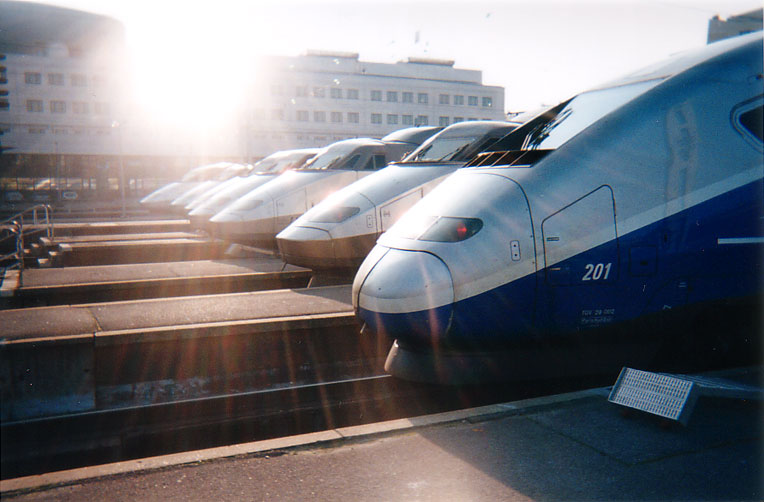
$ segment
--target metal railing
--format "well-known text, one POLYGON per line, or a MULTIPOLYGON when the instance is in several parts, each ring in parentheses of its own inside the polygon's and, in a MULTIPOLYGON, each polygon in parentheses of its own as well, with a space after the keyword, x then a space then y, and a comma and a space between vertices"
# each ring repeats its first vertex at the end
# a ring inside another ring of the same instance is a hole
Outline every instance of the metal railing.
POLYGON ((4 270, 18 268, 19 272, 18 284, 23 285, 24 255, 24 238, 32 234, 44 232, 49 239, 54 239, 54 228, 51 218, 52 210, 50 206, 41 204, 33 206, 11 216, 0 222, 0 250, 8 248, 13 251, 0 255, 0 270, 4 270), (27 220, 31 217, 31 222, 27 220))

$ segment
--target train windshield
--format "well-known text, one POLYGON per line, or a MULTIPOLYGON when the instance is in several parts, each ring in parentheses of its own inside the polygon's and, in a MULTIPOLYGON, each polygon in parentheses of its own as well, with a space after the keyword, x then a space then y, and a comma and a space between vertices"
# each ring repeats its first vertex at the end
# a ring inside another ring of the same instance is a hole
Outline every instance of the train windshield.
POLYGON ((286 155, 279 153, 271 155, 257 162, 252 169, 252 173, 258 173, 262 174, 267 173, 279 173, 285 170, 299 167, 308 155, 301 153, 293 153, 286 155))
POLYGON ((450 161, 454 160, 474 142, 483 136, 440 137, 430 143, 415 151, 404 160, 404 162, 427 162, 450 161))
POLYGON ((371 147, 360 147, 356 144, 352 145, 348 144, 338 144, 329 147, 305 164, 302 169, 307 170, 327 170, 352 169, 355 167, 364 151, 371 147))
POLYGON ((555 114, 548 120, 537 122, 525 137, 521 150, 551 150, 557 148, 598 120, 661 82, 662 78, 625 85, 596 90, 580 94, 568 102, 555 114))

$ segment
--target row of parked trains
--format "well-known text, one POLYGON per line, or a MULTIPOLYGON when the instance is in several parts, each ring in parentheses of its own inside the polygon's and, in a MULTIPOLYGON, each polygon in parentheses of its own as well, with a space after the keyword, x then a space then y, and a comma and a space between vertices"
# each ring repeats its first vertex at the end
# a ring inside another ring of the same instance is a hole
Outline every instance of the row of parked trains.
POLYGON ((195 224, 236 241, 277 246, 285 262, 318 269, 342 269, 354 271, 353 305, 366 333, 388 338, 392 346, 384 368, 395 376, 420 381, 468 382, 549 377, 613 369, 627 364, 667 366, 695 355, 722 359, 731 354, 744 354, 760 362, 764 279, 764 179, 762 35, 759 31, 686 52, 512 122, 463 122, 443 128, 407 128, 380 139, 343 140, 318 150, 299 150, 275 153, 252 167, 217 165, 206 168, 219 172, 216 181, 196 181, 197 172, 144 198, 146 205, 170 204, 185 209, 195 224))

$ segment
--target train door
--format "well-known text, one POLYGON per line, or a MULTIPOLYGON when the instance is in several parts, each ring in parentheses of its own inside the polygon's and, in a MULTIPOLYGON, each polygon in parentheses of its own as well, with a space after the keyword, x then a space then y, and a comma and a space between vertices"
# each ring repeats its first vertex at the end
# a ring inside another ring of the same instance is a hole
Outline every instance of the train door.
POLYGON ((547 319, 552 329, 565 331, 604 325, 612 323, 618 314, 616 286, 619 274, 619 255, 615 217, 615 203, 612 189, 606 184, 548 217, 542 223, 543 248, 545 264, 544 279, 546 295, 547 319))

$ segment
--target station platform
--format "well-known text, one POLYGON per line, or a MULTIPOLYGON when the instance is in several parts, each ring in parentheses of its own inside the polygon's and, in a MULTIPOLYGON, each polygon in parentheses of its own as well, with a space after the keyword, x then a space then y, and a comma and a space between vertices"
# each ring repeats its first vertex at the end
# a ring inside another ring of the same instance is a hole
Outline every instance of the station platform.
MULTIPOLYGON (((760 402, 712 398, 700 400, 688 424, 667 426, 655 416, 636 412, 626 415, 621 407, 608 402, 608 387, 382 423, 331 430, 310 434, 0 481, 3 499, 23 501, 54 500, 159 500, 166 502, 186 500, 326 500, 509 501, 548 500, 582 501, 725 500, 761 500, 764 496, 762 427, 764 419, 760 402)), ((761 382, 761 367, 728 371, 723 376, 746 383, 761 382)))
MULTIPOLYGON (((72 221, 62 221, 60 217, 56 215, 56 221, 53 225, 54 235, 58 237, 66 236, 87 235, 122 234, 145 232, 178 232, 191 231, 189 219, 133 219, 113 221, 105 221, 101 218, 90 221, 79 219, 72 221)), ((40 232, 45 231, 47 227, 42 224, 29 224, 29 230, 40 232)))
POLYGON ((5 423, 64 414, 96 411, 121 406, 141 406, 183 398, 194 398, 260 388, 296 378, 308 380, 319 370, 327 375, 343 371, 348 360, 354 360, 358 372, 367 370, 362 363, 378 351, 375 340, 364 341, 358 335, 360 328, 352 310, 350 285, 196 296, 0 310, 0 365, 4 375, 0 382, 0 417, 5 423), (362 343, 374 343, 374 348, 362 349, 362 343))
POLYGON ((250 291, 266 289, 298 288, 307 286, 311 276, 310 270, 285 264, 279 259, 264 254, 249 258, 110 265, 51 268, 32 268, 24 270, 21 282, 18 270, 6 270, 0 288, 0 305, 21 306, 39 306, 112 301, 250 291))
POLYGON ((144 300, 44 307, 0 311, 0 341, 6 344, 33 338, 38 344, 43 339, 71 339, 78 336, 97 337, 108 333, 143 332, 159 328, 165 328, 226 323, 264 319, 286 318, 333 313, 352 314, 350 285, 303 289, 293 289, 185 297, 163 298, 144 300))

